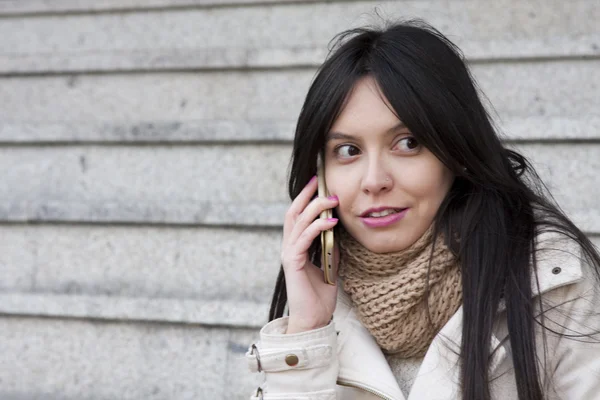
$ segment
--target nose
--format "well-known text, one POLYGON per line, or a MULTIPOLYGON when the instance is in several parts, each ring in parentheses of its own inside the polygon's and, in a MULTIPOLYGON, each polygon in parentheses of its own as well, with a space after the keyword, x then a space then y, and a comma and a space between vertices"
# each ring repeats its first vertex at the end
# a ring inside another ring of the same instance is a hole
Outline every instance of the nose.
POLYGON ((377 194, 381 192, 389 191, 393 186, 393 180, 391 175, 385 165, 385 161, 379 157, 375 157, 368 160, 367 168, 364 174, 362 182, 362 189, 365 194, 377 194))

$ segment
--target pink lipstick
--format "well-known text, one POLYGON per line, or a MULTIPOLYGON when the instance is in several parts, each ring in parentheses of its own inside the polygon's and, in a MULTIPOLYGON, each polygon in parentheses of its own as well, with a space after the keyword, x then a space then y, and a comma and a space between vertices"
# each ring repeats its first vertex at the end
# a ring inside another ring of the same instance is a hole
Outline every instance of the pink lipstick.
POLYGON ((382 217, 360 217, 362 221, 367 227, 374 228, 383 227, 388 226, 400 220, 405 216, 409 209, 407 208, 399 212, 395 213, 382 217))

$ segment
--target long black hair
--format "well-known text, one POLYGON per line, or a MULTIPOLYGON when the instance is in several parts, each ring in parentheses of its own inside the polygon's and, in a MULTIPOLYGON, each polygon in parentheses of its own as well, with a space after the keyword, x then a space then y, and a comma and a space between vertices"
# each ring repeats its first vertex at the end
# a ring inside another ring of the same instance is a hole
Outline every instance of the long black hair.
MULTIPOLYGON (((297 122, 289 180, 289 196, 294 199, 315 173, 316 157, 325 144, 325 136, 339 115, 350 92, 360 78, 368 75, 374 78, 395 113, 420 143, 426 147, 455 174, 456 178, 434 219, 435 232, 458 240, 452 244, 461 264, 463 298, 463 332, 460 350, 462 399, 483 400, 490 399, 488 368, 490 360, 490 342, 494 321, 501 299, 505 301, 508 332, 519 400, 540 400, 544 398, 537 361, 535 330, 535 301, 532 293, 532 272, 535 268, 535 237, 544 231, 558 232, 578 242, 597 273, 600 266, 600 257, 588 238, 570 221, 556 204, 527 159, 517 152, 504 146, 480 98, 480 93, 460 51, 449 39, 423 21, 414 20, 390 24, 384 28, 360 28, 347 31, 337 36, 333 48, 312 82, 297 122)), ((284 275, 282 269, 278 276, 268 320, 282 317, 287 300, 284 275)), ((319 247, 317 239, 309 251, 313 263, 319 265, 319 247)))

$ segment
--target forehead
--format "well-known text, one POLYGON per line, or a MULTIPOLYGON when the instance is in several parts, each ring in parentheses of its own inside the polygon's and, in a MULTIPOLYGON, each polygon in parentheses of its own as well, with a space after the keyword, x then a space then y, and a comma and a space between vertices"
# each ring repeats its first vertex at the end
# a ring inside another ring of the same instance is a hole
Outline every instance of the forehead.
POLYGON ((386 132, 392 129, 396 129, 402 123, 395 113, 373 78, 367 76, 359 80, 351 91, 345 104, 331 128, 332 133, 360 134, 366 132, 386 132))
POLYGON ((371 77, 364 77, 358 81, 349 95, 347 100, 338 117, 334 122, 328 135, 328 139, 332 139, 341 136, 338 134, 347 135, 385 134, 405 127, 395 113, 381 92, 375 80, 371 77))

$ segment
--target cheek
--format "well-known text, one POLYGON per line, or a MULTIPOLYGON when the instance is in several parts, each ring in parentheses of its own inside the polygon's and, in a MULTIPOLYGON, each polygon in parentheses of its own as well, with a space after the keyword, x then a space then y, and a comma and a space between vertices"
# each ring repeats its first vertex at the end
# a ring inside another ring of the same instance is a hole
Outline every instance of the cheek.
POLYGON ((432 165, 429 163, 425 166, 421 166, 417 168, 411 173, 406 174, 404 180, 404 187, 413 197, 431 202, 439 203, 446 195, 452 183, 453 179, 452 173, 439 162, 432 165))
POLYGON ((338 208, 337 206, 338 213, 345 214, 351 213, 355 198, 359 190, 359 183, 349 178, 349 174, 345 173, 342 174, 341 171, 332 168, 331 171, 326 171, 326 180, 329 192, 333 195, 337 195, 340 201, 338 208))

